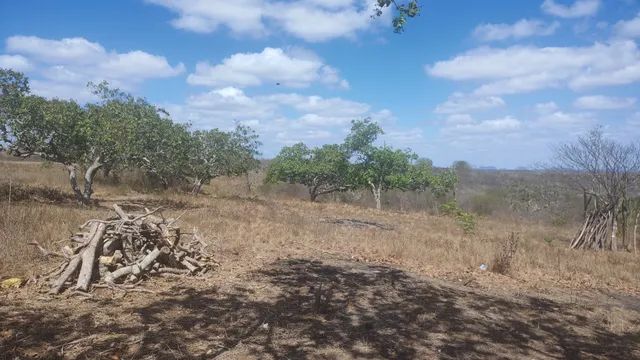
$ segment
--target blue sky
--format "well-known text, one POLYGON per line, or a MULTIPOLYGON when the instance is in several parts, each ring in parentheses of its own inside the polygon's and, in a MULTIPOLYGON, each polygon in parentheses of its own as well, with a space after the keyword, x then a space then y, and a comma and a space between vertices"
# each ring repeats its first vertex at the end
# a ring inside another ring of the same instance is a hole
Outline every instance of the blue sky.
POLYGON ((380 141, 398 147, 409 148, 443 166, 462 158, 477 166, 526 167, 548 158, 552 145, 567 141, 597 125, 603 125, 607 134, 626 142, 640 138, 639 86, 640 78, 640 2, 636 0, 499 0, 467 1, 422 0, 423 14, 409 23, 404 35, 393 34, 388 13, 376 21, 370 18, 373 0, 223 0, 34 1, 1 1, 0 66, 25 72, 31 79, 33 92, 48 97, 72 98, 82 102, 93 100, 85 87, 87 81, 105 80, 167 109, 175 120, 192 123, 194 128, 232 128, 237 121, 251 126, 261 134, 265 158, 275 155, 281 147, 299 141, 316 145, 340 141, 348 130, 350 119, 369 116, 382 124, 387 134, 380 141))

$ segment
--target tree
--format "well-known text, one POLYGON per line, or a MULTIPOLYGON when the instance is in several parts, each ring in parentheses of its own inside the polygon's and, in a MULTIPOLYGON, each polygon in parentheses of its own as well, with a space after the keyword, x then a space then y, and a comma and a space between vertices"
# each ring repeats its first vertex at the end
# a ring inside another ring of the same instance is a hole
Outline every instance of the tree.
POLYGON ((374 16, 382 16, 385 8, 390 8, 394 10, 394 16, 392 21, 392 25, 396 33, 402 33, 408 19, 418 16, 420 12, 420 7, 417 0, 408 0, 403 2, 399 0, 376 0, 376 5, 374 11, 374 16))
POLYGON ((451 169, 454 171, 458 178, 458 179, 462 181, 471 179, 470 178, 472 173, 472 168, 470 164, 466 161, 462 160, 457 160, 459 161, 454 161, 452 165, 451 164, 451 169))
POLYGON ((589 132, 586 136, 578 137, 576 142, 561 145, 555 149, 554 163, 550 169, 566 174, 571 178, 574 185, 581 190, 585 197, 585 214, 591 206, 581 231, 571 243, 571 248, 588 248, 618 250, 617 238, 618 226, 622 222, 624 230, 627 221, 629 204, 628 196, 633 186, 637 186, 640 176, 640 147, 635 144, 624 144, 605 138, 602 128, 598 127, 589 132))
POLYGON ((186 173, 192 179, 192 192, 195 196, 200 192, 203 185, 209 183, 212 179, 222 176, 236 176, 244 174, 258 167, 260 162, 255 157, 259 155, 258 148, 260 143, 255 132, 246 126, 238 125, 233 132, 224 132, 217 129, 205 131, 201 130, 193 132, 189 155, 190 159, 186 173))
POLYGON ((373 195, 376 202, 376 208, 381 210, 381 193, 394 189, 406 190, 410 188, 411 184, 411 177, 408 175, 413 161, 418 157, 409 150, 392 149, 386 145, 381 147, 370 147, 363 155, 363 159, 356 166, 356 175, 361 184, 369 187, 373 195))
POLYGON ((186 173, 191 154, 190 149, 192 139, 187 125, 173 123, 171 119, 153 115, 137 124, 135 131, 136 135, 132 142, 132 153, 129 162, 143 170, 150 178, 158 180, 164 189, 183 183, 186 178, 186 173))
POLYGON ((267 173, 266 181, 272 183, 280 181, 301 184, 307 187, 311 202, 316 201, 318 196, 352 188, 350 181, 350 165, 349 161, 350 153, 343 146, 333 144, 311 149, 301 142, 292 146, 284 147, 271 164, 267 173))
POLYGON ((7 120, 8 135, 7 147, 10 154, 22 157, 38 156, 47 161, 63 164, 69 173, 69 179, 71 187, 79 202, 86 204, 91 200, 93 178, 99 165, 99 157, 86 169, 84 190, 79 188, 76 172, 78 163, 83 161, 87 158, 88 148, 87 115, 86 111, 73 101, 49 100, 33 95, 23 97, 14 111, 15 116, 7 120))
POLYGON ((15 112, 20 108, 20 104, 23 98, 29 94, 29 88, 28 79, 21 73, 8 69, 0 68, 0 150, 4 149, 9 141, 10 131, 9 125, 19 115, 15 112))

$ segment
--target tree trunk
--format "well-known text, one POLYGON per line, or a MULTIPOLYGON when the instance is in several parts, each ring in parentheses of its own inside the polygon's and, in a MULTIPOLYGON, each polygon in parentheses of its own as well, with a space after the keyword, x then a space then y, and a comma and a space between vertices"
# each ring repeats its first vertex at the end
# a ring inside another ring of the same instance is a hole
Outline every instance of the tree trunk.
POLYGON ((637 248, 637 236, 638 222, 640 218, 640 209, 636 210, 638 211, 636 215, 634 227, 634 252, 637 256, 638 251, 637 248))
POLYGON ((89 204, 93 193, 92 187, 93 181, 97 172, 103 165, 100 161, 100 157, 98 155, 94 160, 91 166, 85 171, 84 181, 83 204, 89 204))
POLYGON ((247 188, 248 195, 251 195, 253 191, 252 190, 250 176, 249 172, 246 172, 245 175, 246 184, 247 188))
POLYGON ((312 202, 316 202, 318 195, 318 187, 319 186, 315 185, 311 187, 310 186, 309 191, 310 201, 312 202))
POLYGON ((369 182, 369 183, 371 187, 372 193, 376 202, 376 209, 381 210, 381 186, 376 186, 373 182, 369 182))
POLYGON ((200 192, 203 184, 203 180, 196 178, 196 180, 194 182, 192 189, 192 195, 198 195, 200 192))
POLYGON ((71 187, 75 195, 78 202, 84 204, 84 198, 82 193, 78 185, 77 180, 76 165, 74 164, 66 164, 66 167, 69 174, 69 179, 71 187))
POLYGON ((618 226, 617 221, 617 214, 613 213, 612 219, 612 223, 611 242, 611 247, 612 251, 617 251, 617 239, 616 235, 618 226))

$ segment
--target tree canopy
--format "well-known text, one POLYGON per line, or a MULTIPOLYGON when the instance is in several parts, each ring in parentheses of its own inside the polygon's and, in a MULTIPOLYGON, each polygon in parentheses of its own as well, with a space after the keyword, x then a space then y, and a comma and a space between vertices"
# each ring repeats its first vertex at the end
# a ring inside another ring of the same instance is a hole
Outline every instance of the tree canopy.
POLYGON ((188 125, 175 123, 166 112, 142 98, 135 97, 116 88, 110 87, 108 83, 88 84, 99 100, 82 106, 71 100, 48 99, 30 94, 28 80, 22 73, 0 68, 0 143, 10 154, 23 157, 38 156, 45 160, 62 164, 68 169, 70 185, 79 202, 87 204, 91 201, 93 179, 100 168, 112 170, 125 169, 139 169, 166 187, 179 184, 191 178, 199 185, 193 191, 198 193, 202 184, 217 176, 226 175, 240 175, 256 167, 259 142, 255 133, 247 127, 239 126, 232 132, 216 130, 190 132, 188 125), (76 173, 80 169, 84 169, 84 188, 80 190, 76 173))
POLYGON ((377 137, 384 132, 379 125, 369 119, 353 120, 351 130, 342 144, 331 144, 316 148, 310 148, 302 143, 283 148, 270 165, 265 181, 270 183, 283 182, 300 184, 307 187, 311 201, 316 201, 318 196, 338 191, 368 189, 372 194, 379 210, 382 206, 381 196, 384 192, 395 189, 403 191, 408 190, 424 191, 429 188, 437 195, 453 190, 456 178, 451 170, 434 174, 431 161, 427 159, 419 159, 410 149, 400 150, 384 145, 379 147, 375 144, 377 137))

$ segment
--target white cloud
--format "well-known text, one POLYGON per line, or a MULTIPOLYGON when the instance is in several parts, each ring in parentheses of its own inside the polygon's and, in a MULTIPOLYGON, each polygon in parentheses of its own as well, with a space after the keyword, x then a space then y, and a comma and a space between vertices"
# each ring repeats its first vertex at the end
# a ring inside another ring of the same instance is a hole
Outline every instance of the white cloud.
MULTIPOLYGON (((257 130, 265 144, 265 153, 272 155, 283 145, 303 140, 312 145, 341 141, 349 128, 351 120, 368 117, 382 124, 390 124, 394 116, 388 109, 374 110, 368 104, 337 97, 308 96, 296 93, 278 93, 266 95, 249 95, 237 87, 217 88, 204 93, 189 96, 184 104, 165 104, 161 105, 178 121, 192 123, 195 128, 216 128, 229 129, 237 122, 248 125, 257 130)), ((389 127, 390 131, 401 131, 393 127, 389 127)))
POLYGON ((467 115, 463 115, 455 118, 450 117, 441 129, 441 135, 445 140, 449 139, 461 143, 465 142, 471 145, 476 139, 496 136, 498 137, 518 132, 523 126, 521 121, 511 116, 501 117, 503 118, 491 119, 478 121, 467 115))
POLYGON ((325 64, 315 55, 305 51, 295 51, 287 54, 283 49, 266 47, 261 53, 238 53, 224 59, 220 64, 212 65, 206 62, 198 62, 195 73, 189 75, 187 80, 189 84, 212 86, 216 87, 229 85, 242 87, 263 85, 264 83, 279 84, 292 87, 305 87, 314 82, 318 82, 339 87, 348 87, 348 82, 340 78, 337 70, 325 64))
POLYGON ((79 100, 88 100, 91 96, 86 88, 87 82, 105 80, 128 91, 145 80, 176 76, 184 71, 184 65, 180 63, 174 66, 170 65, 165 57, 151 54, 138 50, 122 53, 107 50, 100 44, 81 38, 66 38, 59 40, 45 39, 33 36, 12 36, 7 39, 7 51, 11 55, 2 55, 24 64, 29 64, 28 69, 22 70, 33 70, 28 73, 32 79, 32 90, 44 96, 53 97, 73 98, 79 100))
POLYGON ((510 39, 510 38, 519 39, 535 36, 545 36, 552 35, 559 27, 561 25, 557 22, 553 22, 548 24, 538 20, 522 19, 513 24, 506 24, 502 23, 498 24, 483 24, 476 27, 473 33, 475 37, 483 41, 494 41, 510 39))
POLYGON ((444 103, 438 105, 434 111, 435 113, 444 114, 462 113, 485 110, 505 106, 505 102, 502 98, 495 96, 475 96, 456 92, 450 96, 444 103))
POLYGON ((632 107, 635 103, 636 99, 632 97, 627 97, 623 98, 619 97, 612 97, 600 95, 593 95, 589 96, 583 96, 576 99, 574 103, 574 106, 581 109, 598 110, 603 110, 624 109, 632 107))
POLYGON ((426 72, 432 76, 456 80, 483 80, 488 82, 476 89, 475 94, 492 95, 518 93, 553 87, 567 87, 576 90, 609 85, 618 85, 632 83, 640 80, 640 51, 634 41, 627 40, 608 43, 598 43, 585 47, 550 47, 516 46, 501 48, 481 47, 459 55, 449 60, 441 61, 426 67, 426 72))
POLYGON ((262 36, 274 31, 283 30, 290 35, 312 42, 325 41, 337 38, 349 38, 354 36, 357 32, 365 30, 372 26, 373 1, 357 0, 301 0, 289 1, 267 0, 240 0, 229 2, 216 2, 215 6, 208 0, 147 0, 147 2, 165 7, 178 14, 178 18, 171 21, 174 27, 186 30, 203 33, 211 33, 223 26, 240 35, 262 36))
POLYGON ((542 10, 546 13, 563 18, 574 18, 592 16, 597 13, 601 5, 601 0, 576 0, 573 4, 569 5, 560 4, 554 0, 545 0, 541 6, 542 10))
POLYGON ((215 31, 221 26, 226 26, 235 33, 242 34, 263 34, 266 30, 262 20, 264 13, 264 0, 251 0, 217 1, 215 4, 207 0, 147 0, 147 2, 166 7, 180 15, 177 19, 172 20, 172 25, 177 28, 202 33, 209 33, 215 31))
POLYGON ((32 65, 28 59, 23 56, 19 55, 0 55, 0 68, 7 68, 12 70, 17 71, 23 72, 31 69, 32 65))
POLYGON ((535 108, 536 112, 537 113, 541 115, 547 114, 555 112, 559 108, 557 104, 555 102, 551 101, 551 102, 540 103, 536 104, 534 108, 535 108))
POLYGON ((536 128, 532 129, 539 132, 559 130, 560 129, 574 128, 582 130, 589 128, 594 124, 596 120, 591 113, 587 113, 583 112, 579 113, 564 112, 559 110, 550 113, 541 115, 532 125, 536 128))
POLYGON ((627 37, 631 38, 640 37, 640 13, 638 13, 635 18, 628 20, 622 20, 617 22, 614 27, 614 31, 617 36, 623 37, 627 37))

